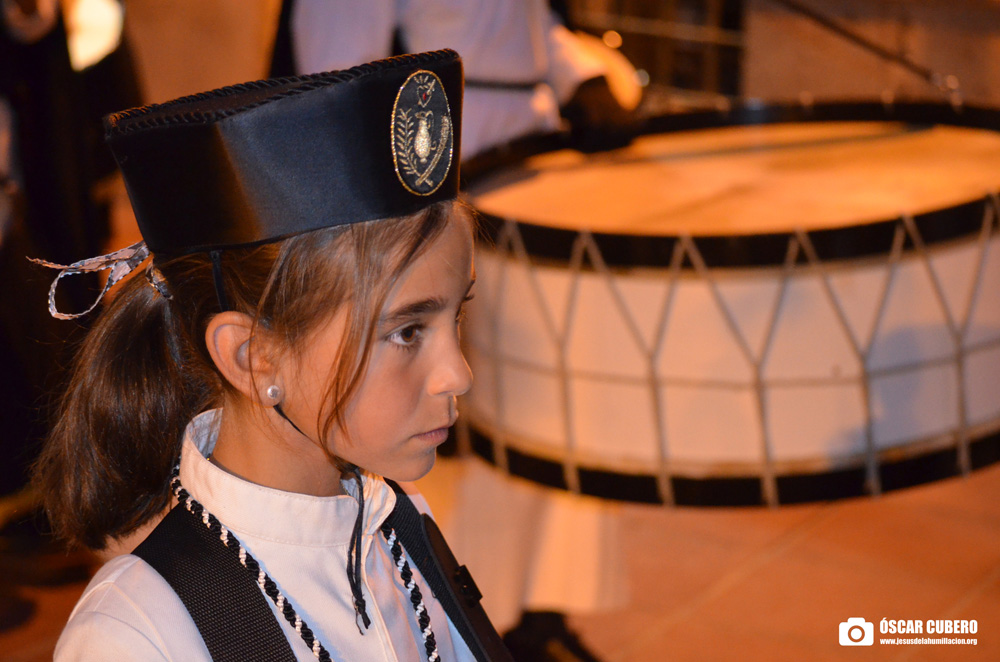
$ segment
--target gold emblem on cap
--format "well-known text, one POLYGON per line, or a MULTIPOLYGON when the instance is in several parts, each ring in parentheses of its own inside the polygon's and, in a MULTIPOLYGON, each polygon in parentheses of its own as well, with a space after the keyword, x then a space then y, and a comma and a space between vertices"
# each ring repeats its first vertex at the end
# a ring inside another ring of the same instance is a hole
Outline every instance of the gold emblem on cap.
POLYGON ((430 195, 436 191, 446 178, 450 169, 453 147, 452 125, 449 104, 441 80, 431 71, 422 70, 412 73, 399 89, 394 103, 391 126, 393 159, 396 173, 403 186, 412 193, 419 195, 430 195))

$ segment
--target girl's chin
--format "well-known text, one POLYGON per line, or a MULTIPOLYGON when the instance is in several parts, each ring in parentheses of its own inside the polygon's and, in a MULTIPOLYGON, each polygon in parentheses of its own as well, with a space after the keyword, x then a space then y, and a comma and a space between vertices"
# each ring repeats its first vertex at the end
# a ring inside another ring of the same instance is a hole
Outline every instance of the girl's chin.
POLYGON ((436 449, 431 449, 426 456, 417 460, 405 467, 401 467, 391 472, 391 475, 387 474, 383 475, 383 477, 399 482, 414 482, 424 477, 431 471, 436 461, 436 449))
POLYGON ((414 482, 426 476, 434 466, 436 459, 436 447, 432 447, 418 456, 411 459, 407 462, 390 467, 375 467, 369 468, 363 465, 358 465, 364 470, 381 476, 385 479, 401 482, 414 482))

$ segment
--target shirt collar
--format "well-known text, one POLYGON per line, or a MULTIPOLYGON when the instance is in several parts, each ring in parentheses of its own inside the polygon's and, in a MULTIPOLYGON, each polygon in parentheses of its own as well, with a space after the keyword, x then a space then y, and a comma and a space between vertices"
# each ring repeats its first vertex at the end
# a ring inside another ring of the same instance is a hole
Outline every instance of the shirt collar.
MULTIPOLYGON (((279 490, 250 482, 229 473, 208 460, 215 445, 223 410, 213 409, 198 415, 187 426, 182 446, 180 475, 181 483, 205 508, 235 533, 287 544, 326 546, 348 545, 357 514, 356 485, 353 480, 343 481, 347 495, 320 497, 279 490)), ((395 505, 396 495, 381 477, 362 471, 365 499, 365 535, 374 535, 395 505)))

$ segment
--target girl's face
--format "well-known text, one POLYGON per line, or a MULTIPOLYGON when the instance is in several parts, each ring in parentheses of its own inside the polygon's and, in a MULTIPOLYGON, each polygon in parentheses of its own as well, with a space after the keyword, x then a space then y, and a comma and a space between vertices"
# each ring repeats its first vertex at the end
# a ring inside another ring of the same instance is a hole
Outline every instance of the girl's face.
MULTIPOLYGON (((389 294, 377 325, 369 364, 361 385, 348 406, 345 419, 348 436, 335 425, 326 442, 332 453, 377 475, 408 482, 424 476, 434 465, 437 446, 441 444, 457 418, 456 397, 469 390, 473 377, 459 346, 459 323, 464 302, 468 299, 474 276, 472 235, 467 224, 454 218, 403 274, 389 294)), ((317 421, 345 327, 345 315, 339 314, 308 337, 307 347, 297 362, 297 378, 289 383, 287 401, 297 405, 299 421, 317 421)))

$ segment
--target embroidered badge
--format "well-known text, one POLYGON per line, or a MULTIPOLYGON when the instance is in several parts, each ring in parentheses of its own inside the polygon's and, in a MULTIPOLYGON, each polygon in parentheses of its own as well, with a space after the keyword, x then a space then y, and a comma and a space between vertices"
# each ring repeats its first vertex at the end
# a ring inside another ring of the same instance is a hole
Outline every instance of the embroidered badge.
POLYGON ((407 190, 417 195, 430 195, 438 189, 445 179, 450 169, 454 144, 449 102, 440 79, 433 72, 422 70, 412 73, 400 88, 394 104, 391 127, 394 167, 400 181, 407 190))

